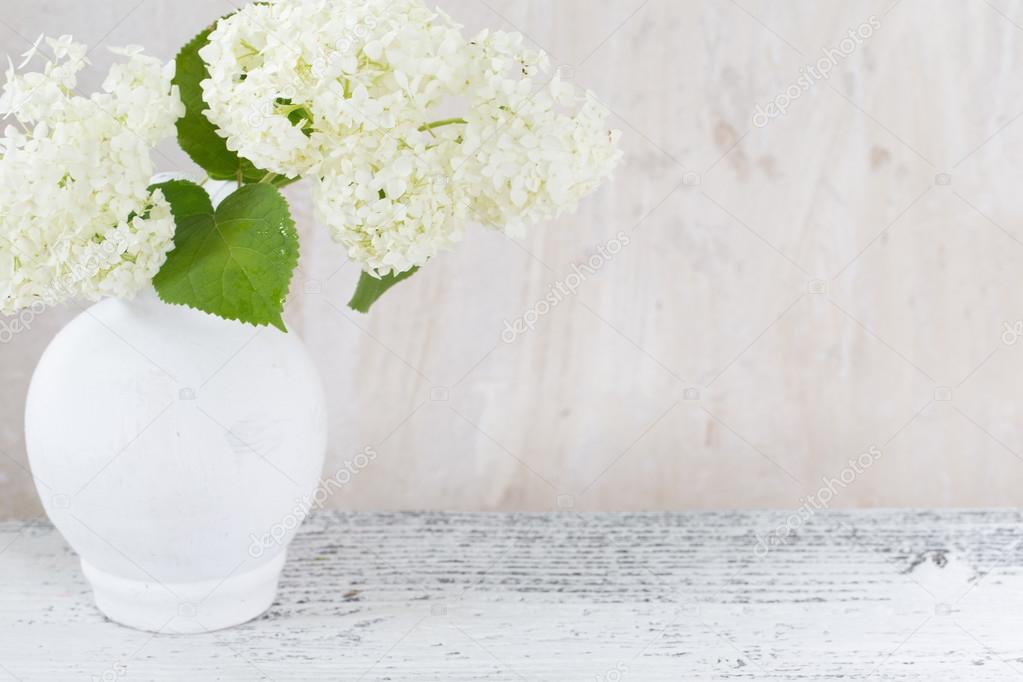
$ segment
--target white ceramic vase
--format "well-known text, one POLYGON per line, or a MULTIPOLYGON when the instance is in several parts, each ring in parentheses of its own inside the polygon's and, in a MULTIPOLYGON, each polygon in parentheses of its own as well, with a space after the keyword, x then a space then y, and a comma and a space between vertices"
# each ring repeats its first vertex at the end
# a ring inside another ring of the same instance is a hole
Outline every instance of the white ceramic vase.
POLYGON ((320 378, 301 340, 295 334, 228 321, 188 308, 162 303, 151 289, 132 301, 106 300, 91 307, 68 324, 49 345, 33 376, 26 408, 26 442, 33 475, 48 516, 78 554, 100 610, 113 620, 135 628, 170 633, 205 632, 238 624, 258 616, 272 604, 288 547, 321 474, 326 444, 325 404, 320 378))

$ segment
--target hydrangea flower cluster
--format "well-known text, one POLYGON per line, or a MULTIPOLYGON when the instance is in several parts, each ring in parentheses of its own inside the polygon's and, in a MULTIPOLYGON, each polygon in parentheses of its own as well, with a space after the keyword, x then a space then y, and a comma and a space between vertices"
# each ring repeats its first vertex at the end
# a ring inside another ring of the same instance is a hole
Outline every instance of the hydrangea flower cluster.
POLYGON ((314 177, 317 214, 363 269, 377 276, 401 273, 424 263, 441 249, 461 239, 467 224, 474 220, 515 235, 526 225, 568 212, 611 173, 621 155, 617 147, 619 133, 606 127, 606 113, 591 93, 581 93, 552 70, 545 54, 525 48, 521 34, 486 31, 468 40, 447 16, 428 10, 421 0, 275 0, 248 6, 219 23, 200 53, 210 73, 202 84, 207 116, 233 151, 276 175, 314 177))
POLYGON ((130 298, 151 280, 172 247, 175 224, 168 204, 160 191, 147 190, 154 168, 149 151, 174 132, 174 122, 185 112, 172 81, 174 67, 142 54, 140 47, 118 50, 125 60, 110 69, 100 91, 87 97, 75 94, 77 75, 86 64, 87 48, 66 36, 37 43, 25 56, 22 68, 41 52, 52 52, 42 71, 20 74, 11 64, 0 100, 0 116, 16 120, 6 126, 0 145, 0 313, 9 314, 30 306, 51 305, 75 298, 94 300, 110 296, 130 298))

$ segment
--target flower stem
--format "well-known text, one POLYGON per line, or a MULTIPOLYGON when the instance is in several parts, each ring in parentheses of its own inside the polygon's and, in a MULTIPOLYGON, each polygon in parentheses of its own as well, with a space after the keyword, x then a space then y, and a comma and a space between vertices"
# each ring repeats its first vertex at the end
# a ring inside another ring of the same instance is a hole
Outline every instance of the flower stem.
POLYGON ((468 122, 462 118, 450 118, 448 119, 444 119, 425 124, 419 128, 419 132, 425 132, 436 128, 454 124, 467 124, 468 122))

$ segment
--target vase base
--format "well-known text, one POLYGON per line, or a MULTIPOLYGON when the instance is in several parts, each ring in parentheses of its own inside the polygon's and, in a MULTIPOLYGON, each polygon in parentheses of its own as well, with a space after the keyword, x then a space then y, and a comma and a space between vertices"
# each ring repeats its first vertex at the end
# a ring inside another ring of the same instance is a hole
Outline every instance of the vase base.
POLYGON ((82 569, 93 589, 96 606, 106 616, 117 623, 140 630, 171 634, 199 634, 238 625, 257 617, 270 607, 276 595, 279 576, 286 559, 284 551, 256 569, 222 579, 182 583, 133 580, 101 570, 82 559, 82 569))

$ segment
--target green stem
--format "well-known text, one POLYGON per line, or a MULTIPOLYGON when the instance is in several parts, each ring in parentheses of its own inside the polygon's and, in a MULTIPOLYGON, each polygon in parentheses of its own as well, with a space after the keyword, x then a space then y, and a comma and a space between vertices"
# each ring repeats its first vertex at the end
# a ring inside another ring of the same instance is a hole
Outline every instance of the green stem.
POLYGON ((241 55, 241 58, 245 58, 251 56, 260 54, 260 50, 246 40, 242 38, 239 42, 245 49, 249 50, 249 54, 241 55))
POLYGON ((337 77, 337 82, 343 86, 343 98, 347 100, 347 99, 351 99, 352 95, 351 84, 349 79, 345 78, 337 77))
POLYGON ((425 132, 436 128, 454 124, 461 124, 463 125, 468 123, 464 118, 450 118, 448 119, 444 119, 425 124, 419 128, 419 132, 425 132))
POLYGON ((272 183, 278 176, 277 174, 272 172, 268 172, 259 182, 262 184, 272 183))

